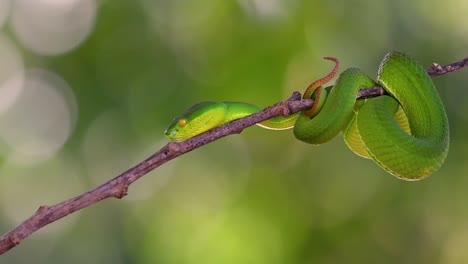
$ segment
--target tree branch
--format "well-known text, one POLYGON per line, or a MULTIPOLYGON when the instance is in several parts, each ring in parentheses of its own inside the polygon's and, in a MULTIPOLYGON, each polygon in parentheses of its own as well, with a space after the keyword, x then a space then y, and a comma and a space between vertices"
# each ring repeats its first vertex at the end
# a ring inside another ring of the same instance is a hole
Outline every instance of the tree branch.
MULTIPOLYGON (((206 132, 186 141, 180 142, 170 142, 152 155, 138 164, 110 180, 93 189, 52 206, 40 206, 34 214, 23 222, 0 237, 0 255, 8 251, 17 245, 23 240, 41 228, 68 215, 105 199, 112 197, 120 199, 127 195, 128 187, 134 182, 144 175, 163 164, 175 158, 216 140, 231 134, 236 134, 241 133, 244 129, 262 121, 269 119, 276 116, 287 116, 300 111, 308 109, 313 105, 313 99, 301 99, 300 92, 294 92, 290 98, 284 101, 279 102, 272 106, 266 108, 260 112, 254 114, 237 120, 206 132)), ((427 69, 428 74, 432 76, 437 76, 461 69, 468 66, 468 57, 462 60, 445 66, 434 63, 427 69)), ((380 96, 386 93, 382 87, 374 87, 369 89, 361 90, 356 97, 359 99, 380 96)))

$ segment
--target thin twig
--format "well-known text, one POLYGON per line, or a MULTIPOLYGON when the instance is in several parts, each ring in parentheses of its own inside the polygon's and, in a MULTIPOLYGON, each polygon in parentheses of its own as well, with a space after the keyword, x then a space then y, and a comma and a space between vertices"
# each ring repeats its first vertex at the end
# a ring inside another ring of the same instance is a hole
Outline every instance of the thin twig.
MULTIPOLYGON (((313 105, 313 99, 301 99, 300 92, 294 92, 290 98, 284 101, 279 102, 272 106, 266 108, 260 112, 254 114, 234 121, 199 135, 186 141, 180 142, 170 142, 152 155, 143 161, 112 179, 91 190, 59 203, 51 206, 40 206, 34 214, 23 222, 0 237, 0 254, 5 253, 17 245, 23 240, 41 228, 70 214, 103 200, 112 197, 122 199, 127 193, 128 187, 134 182, 144 175, 163 164, 177 157, 211 142, 231 134, 237 134, 242 132, 246 128, 260 122, 276 116, 287 116, 300 111, 308 109, 313 105)), ((468 57, 463 60, 444 66, 434 63, 427 70, 428 74, 432 76, 437 76, 461 69, 468 66, 468 57)), ((385 90, 381 87, 374 87, 370 89, 361 90, 357 97, 358 99, 379 96, 385 94, 385 90)))
POLYGON ((437 63, 434 63, 426 69, 427 73, 431 76, 437 76, 445 74, 451 72, 456 71, 460 69, 468 66, 468 57, 459 61, 443 66, 437 63))

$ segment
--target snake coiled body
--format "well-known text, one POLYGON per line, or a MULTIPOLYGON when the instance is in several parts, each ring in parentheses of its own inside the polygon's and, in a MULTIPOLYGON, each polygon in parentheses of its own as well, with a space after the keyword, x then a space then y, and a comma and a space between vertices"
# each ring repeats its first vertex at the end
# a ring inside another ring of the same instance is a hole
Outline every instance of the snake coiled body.
MULTIPOLYGON (((419 180, 431 174, 440 168, 447 156, 449 145, 449 125, 443 104, 432 81, 423 67, 412 58, 400 52, 393 52, 386 55, 381 63, 375 80, 357 68, 350 68, 341 73, 334 85, 323 89, 322 85, 332 78, 338 69, 338 61, 333 58, 327 58, 336 61, 335 69, 327 76, 311 84, 304 93, 305 98, 314 98, 314 105, 311 109, 286 118, 278 117, 258 124, 266 129, 287 129, 293 127, 295 137, 304 142, 317 145, 327 142, 341 132, 348 147, 357 155, 374 160, 377 164, 389 173, 403 180, 419 180), (365 99, 355 100, 359 90, 376 86, 382 86, 388 95, 365 99)), ((193 106, 173 121, 165 132, 170 140, 185 140, 213 128, 234 120, 261 110, 255 105, 239 102, 203 102, 193 106)))

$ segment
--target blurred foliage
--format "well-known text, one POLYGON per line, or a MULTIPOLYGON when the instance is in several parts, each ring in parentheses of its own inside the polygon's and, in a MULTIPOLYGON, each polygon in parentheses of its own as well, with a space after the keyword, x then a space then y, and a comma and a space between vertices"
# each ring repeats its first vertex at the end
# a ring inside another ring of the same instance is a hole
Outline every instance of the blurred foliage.
MULTIPOLYGON (((64 147, 48 160, 22 164, 9 161, 9 151, 0 140, 1 167, 0 226, 2 234, 26 218, 40 205, 56 203, 94 187, 141 160, 167 142, 162 132, 172 118, 191 105, 202 100, 221 100, 244 101, 265 106, 288 97, 293 90, 302 90, 311 82, 329 71, 332 65, 321 58, 325 56, 337 56, 345 67, 356 66, 375 76, 380 61, 389 50, 408 52, 426 66, 433 62, 449 63, 467 56, 468 30, 458 19, 467 15, 468 5, 465 0, 443 1, 430 0, 402 1, 213 0, 135 1, 98 1, 95 23, 87 38, 77 47, 65 53, 51 56, 37 54, 22 45, 8 21, 1 30, 21 52, 26 67, 46 69, 55 73, 68 83, 76 99, 78 110, 76 124, 64 147)), ((451 125, 451 149, 445 165, 432 176, 420 182, 403 182, 387 174, 370 161, 359 158, 350 152, 340 138, 319 147, 296 142, 290 131, 274 132, 253 128, 213 143, 170 162, 133 184, 126 199, 104 201, 46 227, 0 258, 1 263, 254 263, 468 263, 468 220, 467 135, 468 79, 466 69, 433 79, 445 103, 451 125)))

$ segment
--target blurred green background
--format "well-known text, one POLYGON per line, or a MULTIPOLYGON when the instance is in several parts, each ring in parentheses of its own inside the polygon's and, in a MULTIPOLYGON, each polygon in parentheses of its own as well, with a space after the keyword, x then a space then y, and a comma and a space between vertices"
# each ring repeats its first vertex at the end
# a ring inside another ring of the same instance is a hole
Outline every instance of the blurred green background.
MULTIPOLYGON (((374 76, 385 53, 394 50, 406 51, 426 66, 433 62, 445 64, 467 57, 468 29, 461 19, 468 13, 468 2, 464 0, 369 1, 247 0, 161 0, 157 1, 93 0, 0 0, 0 228, 2 234, 31 215, 40 205, 56 203, 94 187, 133 165, 167 143, 163 131, 172 118, 191 105, 202 100, 244 101, 265 106, 286 98, 295 90, 302 90, 311 82, 329 71, 333 65, 321 57, 334 56, 341 60, 343 69, 356 66, 374 76)), ((372 162, 358 157, 349 151, 340 137, 319 147, 295 141, 291 131, 273 132, 254 127, 241 134, 222 139, 172 161, 146 176, 130 187, 128 196, 124 200, 109 199, 67 217, 37 232, 0 258, 1 263, 269 263, 468 263, 468 166, 467 115, 468 73, 464 70, 433 78, 447 109, 451 127, 450 153, 441 170, 421 182, 403 182, 387 174, 372 162)))

